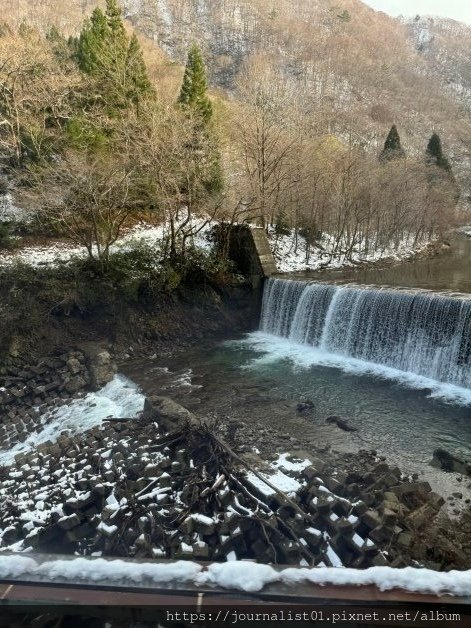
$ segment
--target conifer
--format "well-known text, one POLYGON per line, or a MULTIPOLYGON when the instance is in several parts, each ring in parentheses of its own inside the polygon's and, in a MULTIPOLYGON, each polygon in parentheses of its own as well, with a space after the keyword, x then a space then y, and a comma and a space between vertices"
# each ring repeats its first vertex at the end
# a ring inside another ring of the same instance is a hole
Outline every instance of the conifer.
POLYGON ((203 182, 203 186, 207 194, 212 195, 220 193, 223 187, 223 173, 219 148, 213 126, 211 122, 213 115, 213 110, 211 102, 207 94, 208 87, 205 64, 199 47, 193 43, 189 52, 178 102, 183 107, 191 113, 195 113, 200 120, 196 120, 193 143, 193 149, 199 156, 201 168, 206 174, 203 182))
POLYGON ((426 151, 426 163, 429 165, 435 165, 444 170, 451 173, 451 166, 448 159, 443 153, 442 145, 440 137, 437 133, 433 133, 428 143, 426 151))
POLYGON ((126 33, 119 6, 115 0, 107 0, 105 14, 99 7, 94 10, 90 19, 85 21, 78 43, 76 56, 80 69, 96 78, 103 98, 111 109, 125 108, 129 103, 137 104, 143 96, 152 92, 152 88, 149 80, 145 63, 139 43, 135 34, 129 39, 126 33))
POLYGON ((85 72, 91 74, 96 74, 100 66, 100 59, 108 34, 108 24, 104 13, 100 8, 96 8, 89 19, 85 20, 82 30, 79 37, 77 49, 77 59, 80 69, 85 72))
POLYGON ((397 159, 405 158, 405 152, 401 145, 400 137, 397 129, 396 125, 393 125, 386 139, 383 150, 380 156, 380 161, 391 161, 397 159))
POLYGON ((152 87, 148 76, 147 69, 143 56, 142 50, 139 44, 136 34, 133 33, 127 50, 126 65, 127 74, 130 79, 130 87, 128 91, 128 97, 132 102, 137 103, 143 94, 152 92, 152 87))
POLYGON ((202 117, 206 124, 211 120, 213 114, 212 105, 207 95, 207 91, 208 87, 205 67, 201 52, 197 45, 193 44, 189 52, 178 102, 184 106, 190 107, 197 111, 202 117))

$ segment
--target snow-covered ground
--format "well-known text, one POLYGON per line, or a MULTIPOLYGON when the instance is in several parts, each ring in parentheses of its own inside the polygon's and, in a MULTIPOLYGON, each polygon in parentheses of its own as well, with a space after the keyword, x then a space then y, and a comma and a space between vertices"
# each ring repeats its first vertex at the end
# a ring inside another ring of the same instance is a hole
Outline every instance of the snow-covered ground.
POLYGON ((275 235, 272 231, 269 235, 271 246, 279 272, 288 273, 303 271, 315 271, 325 267, 334 269, 351 266, 361 263, 378 261, 382 259, 390 259, 399 261, 407 259, 424 249, 427 245, 414 246, 412 242, 406 239, 401 242, 398 248, 390 247, 367 254, 357 250, 348 258, 342 253, 334 253, 334 240, 326 233, 320 241, 320 247, 312 246, 308 260, 306 260, 306 242, 302 236, 298 236, 297 244, 292 235, 275 235))
MULTIPOLYGON (((0 253, 0 265, 7 266, 20 262, 34 267, 55 266, 66 263, 75 258, 86 258, 88 254, 84 247, 73 245, 62 241, 58 241, 45 246, 26 247, 9 252, 0 253)), ((157 253, 162 247, 165 239, 168 235, 168 230, 165 225, 156 226, 143 223, 123 234, 111 248, 111 252, 119 252, 128 251, 138 246, 147 246, 153 248, 157 253)), ((212 245, 208 238, 211 225, 205 225, 202 230, 189 240, 196 248, 209 251, 212 245)), ((195 231, 205 224, 205 219, 195 219, 191 224, 195 231)))
POLYGON ((31 219, 31 214, 27 211, 15 205, 13 198, 10 194, 5 194, 0 196, 0 222, 28 223, 31 219))
MULTIPOLYGON (((376 252, 365 254, 357 249, 348 257, 343 253, 335 252, 335 241, 329 234, 324 234, 318 245, 312 246, 308 256, 306 256, 306 240, 299 234, 296 241, 293 235, 276 235, 273 228, 268 233, 271 247, 279 272, 288 273, 303 271, 314 271, 324 268, 340 268, 364 262, 374 262, 385 258, 399 261, 409 258, 423 249, 426 245, 413 246, 412 239, 404 239, 397 248, 392 246, 376 252)), ((84 247, 73 245, 64 241, 55 241, 47 245, 26 247, 11 251, 0 252, 0 266, 7 266, 20 262, 37 268, 64 264, 76 258, 84 258, 88 255, 84 247)), ((168 224, 154 225, 142 223, 125 232, 111 248, 112 252, 128 251, 137 246, 146 246, 156 252, 156 260, 169 233, 168 224)), ((189 226, 198 233, 187 241, 196 248, 209 253, 213 245, 210 233, 216 223, 208 221, 207 217, 193 218, 189 226)), ((15 216, 15 220, 23 220, 21 210, 13 205, 9 196, 5 203, 6 210, 9 216, 15 216)), ((2 209, 0 204, 0 222, 2 219, 2 209)))
MULTIPOLYGON (((293 236, 276 236, 270 234, 269 239, 279 272, 289 273, 308 270, 313 271, 323 268, 339 268, 365 262, 373 262, 385 258, 399 260, 407 259, 425 247, 414 247, 409 242, 402 242, 398 249, 391 248, 366 255, 356 251, 348 260, 344 254, 333 254, 329 245, 330 239, 326 236, 323 241, 323 248, 312 247, 309 259, 306 262, 306 243, 300 235, 296 246, 293 236)), ((0 265, 7 266, 20 262, 34 267, 55 266, 66 263, 75 258, 85 258, 88 252, 82 247, 74 246, 65 242, 58 241, 46 246, 27 247, 10 252, 0 253, 0 265)), ((112 252, 128 251, 139 245, 150 247, 157 252, 161 249, 167 233, 165 226, 154 226, 147 224, 140 224, 124 234, 112 247, 112 252)), ((209 238, 209 233, 215 223, 203 227, 201 231, 190 240, 194 247, 207 252, 211 250, 212 244, 209 238)), ((204 221, 195 219, 194 225, 197 229, 204 221)))
MULTIPOLYGON (((290 496, 294 496, 298 490, 300 490, 302 485, 299 478, 290 477, 289 472, 300 472, 312 463, 308 460, 294 462, 288 459, 288 454, 281 454, 275 462, 271 463, 273 470, 271 473, 262 473, 261 475, 279 490, 285 492, 290 496)), ((252 472, 248 472, 247 477, 249 482, 266 496, 274 495, 275 491, 252 472)))

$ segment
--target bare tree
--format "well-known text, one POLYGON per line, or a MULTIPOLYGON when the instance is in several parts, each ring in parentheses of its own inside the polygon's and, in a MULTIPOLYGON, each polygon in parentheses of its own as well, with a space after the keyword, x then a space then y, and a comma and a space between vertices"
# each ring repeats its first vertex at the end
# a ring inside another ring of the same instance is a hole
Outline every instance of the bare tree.
POLYGON ((253 203, 261 225, 265 227, 269 224, 273 225, 277 213, 281 207, 281 199, 293 182, 289 165, 289 161, 294 152, 295 138, 290 134, 287 119, 289 108, 294 104, 289 85, 273 68, 268 57, 260 56, 249 62, 239 77, 238 92, 243 104, 240 118, 237 122, 238 132, 242 148, 244 167, 250 191, 249 196, 254 199, 253 203))
POLYGON ((71 68, 66 71, 56 60, 46 40, 32 29, 23 29, 22 35, 11 33, 0 38, 0 146, 4 157, 15 166, 22 164, 26 156, 37 161, 48 155, 56 133, 63 125, 68 118, 70 96, 80 83, 78 73, 71 68))
POLYGON ((74 243, 85 248, 90 259, 95 260, 103 272, 107 267, 112 246, 118 239, 123 229, 142 208, 137 200, 134 176, 135 172, 127 159, 115 157, 90 157, 82 153, 73 153, 66 156, 52 168, 43 173, 33 189, 36 198, 41 199, 40 219, 47 223, 55 225, 74 243))
POLYGON ((189 112, 180 110, 174 106, 165 107, 154 103, 148 103, 146 110, 141 111, 138 119, 126 125, 127 143, 138 173, 140 194, 145 203, 164 224, 168 231, 164 248, 164 256, 168 255, 172 258, 184 257, 188 242, 210 222, 219 211, 221 199, 220 195, 208 189, 215 165, 215 147, 213 138, 201 130, 201 120, 189 112), (203 219, 196 222, 195 218, 203 219))

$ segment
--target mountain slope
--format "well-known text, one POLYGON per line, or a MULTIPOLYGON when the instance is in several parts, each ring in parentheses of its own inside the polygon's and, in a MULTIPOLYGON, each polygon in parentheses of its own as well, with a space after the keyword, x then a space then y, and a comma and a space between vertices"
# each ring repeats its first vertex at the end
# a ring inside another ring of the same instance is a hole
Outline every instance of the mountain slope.
MULTIPOLYGON (((181 63, 191 42, 198 41, 205 51, 212 85, 226 91, 231 98, 235 90, 236 79, 247 58, 262 55, 267 63, 279 68, 290 81, 304 111, 312 112, 313 132, 319 134, 333 134, 346 141, 364 145, 372 151, 378 151, 391 124, 397 124, 407 151, 413 155, 423 153, 428 138, 434 130, 439 132, 461 184, 467 187, 467 172, 471 163, 471 125, 469 119, 471 96, 471 29, 451 20, 419 20, 402 22, 370 8, 358 0, 343 0, 339 3, 329 0, 223 0, 124 0, 124 11, 127 18, 150 41, 154 42, 172 59, 181 63)), ((45 0, 32 6, 25 0, 18 0, 16 10, 12 12, 8 0, 0 0, 0 7, 18 23, 23 17, 44 28, 54 24, 68 32, 74 31, 96 3, 91 0, 71 0, 67 3, 45 0)))
POLYGON ((358 0, 345 0, 341 3, 315 0, 272 0, 225 0, 217 4, 209 0, 132 0, 125 5, 129 19, 174 58, 183 61, 189 43, 195 39, 205 47, 213 84, 231 91, 237 75, 248 56, 260 54, 269 55, 272 63, 281 67, 292 79, 305 110, 313 110, 317 133, 335 134, 348 141, 355 141, 378 152, 391 123, 398 124, 408 154, 421 154, 432 131, 440 132, 461 184, 467 189, 467 173, 471 163, 471 129, 469 114, 471 103, 471 28, 450 20, 433 20, 425 29, 421 25, 423 21, 404 23, 372 9, 358 0))

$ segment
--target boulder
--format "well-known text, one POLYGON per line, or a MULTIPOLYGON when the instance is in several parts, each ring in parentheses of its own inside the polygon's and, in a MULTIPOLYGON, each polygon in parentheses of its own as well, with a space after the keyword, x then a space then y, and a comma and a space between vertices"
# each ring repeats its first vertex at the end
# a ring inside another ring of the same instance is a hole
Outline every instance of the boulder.
POLYGON ((111 381, 117 372, 117 365, 112 359, 108 351, 101 351, 90 358, 89 364, 90 380, 90 384, 93 390, 98 390, 111 381))
POLYGON ((357 429, 349 425, 347 421, 346 421, 340 417, 336 416, 330 416, 326 418, 326 423, 330 424, 334 424, 344 431, 349 432, 355 432, 358 430, 357 429))
POLYGON ((431 463, 434 466, 448 472, 453 472, 471 476, 471 465, 455 456, 446 450, 438 448, 434 451, 431 463))
POLYGON ((363 524, 371 530, 381 525, 382 518, 376 511, 372 510, 368 510, 361 514, 360 518, 363 524))
POLYGON ((306 401, 302 401, 297 404, 297 412, 301 414, 307 414, 313 411, 314 409, 314 403, 310 400, 304 400, 306 401))
POLYGON ((73 394, 77 393, 79 390, 83 389, 86 385, 86 381, 80 375, 76 375, 66 382, 64 386, 68 393, 73 394))
POLYGON ((68 369, 72 375, 76 375, 80 372, 81 368, 81 364, 78 359, 74 357, 69 358, 66 363, 68 369))
POLYGON ((160 427, 168 431, 176 430, 184 426, 189 424, 196 427, 200 425, 199 420, 188 410, 170 398, 157 396, 152 396, 146 399, 142 419, 144 421, 151 422, 156 421, 160 427))

